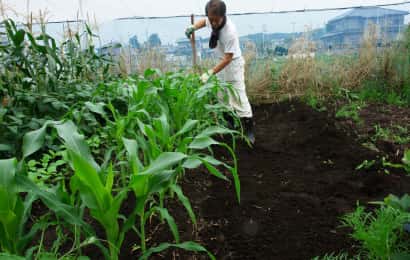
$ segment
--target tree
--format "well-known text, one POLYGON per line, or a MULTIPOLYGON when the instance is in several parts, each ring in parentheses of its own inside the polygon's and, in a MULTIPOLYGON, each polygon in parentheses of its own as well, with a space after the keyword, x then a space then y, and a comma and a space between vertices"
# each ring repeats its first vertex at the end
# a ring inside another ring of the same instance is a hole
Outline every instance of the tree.
POLYGON ((158 34, 155 33, 150 35, 148 40, 148 44, 150 47, 154 47, 161 46, 161 41, 158 35, 158 34))
POLYGON ((275 55, 280 56, 284 56, 288 55, 288 49, 284 47, 280 46, 276 46, 274 52, 275 55))
POLYGON ((140 44, 138 40, 138 37, 135 35, 129 39, 129 44, 132 48, 139 49, 140 49, 141 45, 140 47, 140 44))

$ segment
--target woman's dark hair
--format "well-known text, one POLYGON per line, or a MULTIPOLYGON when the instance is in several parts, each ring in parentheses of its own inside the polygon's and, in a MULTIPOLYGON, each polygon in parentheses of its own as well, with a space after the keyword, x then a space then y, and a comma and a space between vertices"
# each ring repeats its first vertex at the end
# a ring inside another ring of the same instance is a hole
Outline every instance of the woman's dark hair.
POLYGON ((209 14, 220 16, 226 16, 226 7, 225 3, 221 0, 211 0, 206 4, 205 11, 206 17, 209 14))

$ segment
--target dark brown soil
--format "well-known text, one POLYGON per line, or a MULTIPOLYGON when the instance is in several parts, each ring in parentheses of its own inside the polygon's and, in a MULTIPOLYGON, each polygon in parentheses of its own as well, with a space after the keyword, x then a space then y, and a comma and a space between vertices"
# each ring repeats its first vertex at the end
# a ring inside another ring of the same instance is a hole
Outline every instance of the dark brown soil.
MULTIPOLYGON (((397 132, 397 126, 400 126, 408 130, 408 135, 410 135, 410 107, 401 107, 385 104, 368 102, 361 110, 359 114, 361 122, 357 123, 350 119, 338 119, 339 123, 349 132, 354 132, 362 142, 368 142, 372 139, 376 139, 378 140, 373 140, 374 148, 387 155, 389 155, 391 160, 396 162, 400 162, 404 151, 410 148, 410 142, 406 143, 399 143, 391 138, 375 138, 376 132, 376 126, 380 127, 384 129, 389 129, 394 134, 404 135, 397 132)), ((332 105, 332 107, 338 109, 347 102, 343 100, 341 104, 332 105)))
MULTIPOLYGON (((363 147, 354 134, 342 130, 333 118, 313 110, 305 104, 296 101, 254 107, 256 123, 256 145, 252 150, 245 144, 238 144, 237 152, 241 182, 241 204, 236 199, 233 184, 220 181, 203 170, 188 173, 182 185, 184 192, 190 199, 199 220, 197 232, 193 232, 186 213, 181 206, 174 202, 169 204, 171 213, 177 220, 181 234, 181 240, 193 240, 201 243, 219 259, 308 259, 328 253, 344 251, 354 253, 357 244, 348 236, 349 229, 340 227, 340 217, 354 210, 358 200, 363 204, 370 201, 381 200, 390 193, 400 195, 410 191, 410 178, 403 173, 388 175, 377 173, 377 169, 359 172, 354 169, 365 160, 375 159, 379 155, 375 152, 363 147)), ((153 258, 200 259, 205 256, 170 250, 153 258)), ((172 241, 172 237, 164 224, 152 235, 153 241, 172 241)), ((132 243, 128 239, 125 244, 132 243)), ((124 255, 124 260, 130 255, 124 255)))

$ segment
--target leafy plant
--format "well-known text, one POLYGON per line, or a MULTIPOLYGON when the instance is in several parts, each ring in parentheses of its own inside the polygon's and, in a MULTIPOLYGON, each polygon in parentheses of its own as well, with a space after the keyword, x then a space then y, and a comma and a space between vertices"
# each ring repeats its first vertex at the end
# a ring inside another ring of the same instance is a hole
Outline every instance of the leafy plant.
POLYGON ((343 217, 343 225, 353 228, 352 238, 360 242, 363 250, 362 254, 363 254, 369 259, 395 259, 398 255, 409 254, 410 252, 410 243, 404 237, 403 225, 409 221, 410 221, 410 213, 387 205, 383 205, 372 212, 367 213, 364 207, 360 206, 357 207, 355 212, 349 214, 343 217))
POLYGON ((60 175, 59 172, 60 168, 67 165, 66 156, 66 152, 62 151, 55 152, 51 150, 46 154, 44 154, 40 161, 31 160, 27 163, 28 171, 28 177, 39 186, 45 186, 45 183, 57 183, 66 177, 64 175, 60 175))
POLYGON ((30 30, 18 28, 12 20, 5 20, 4 24, 8 41, 0 47, 0 60, 3 65, 0 69, 0 158, 18 157, 22 160, 12 159, 15 172, 11 171, 11 161, 1 161, 15 178, 1 187, 2 192, 8 196, 4 201, 4 211, 0 211, 0 232, 2 250, 12 255, 24 255, 52 259, 59 255, 63 259, 81 255, 81 248, 90 244, 97 245, 107 259, 117 259, 122 242, 128 232, 136 232, 140 238, 140 250, 143 258, 171 247, 206 253, 213 257, 206 249, 194 242, 181 242, 175 221, 168 211, 166 205, 167 198, 179 200, 187 211, 195 226, 196 218, 188 198, 178 184, 185 174, 203 165, 209 173, 228 182, 228 174, 232 175, 237 197, 240 202, 240 186, 234 140, 241 134, 225 127, 223 113, 232 111, 219 102, 218 96, 227 97, 228 92, 233 93, 232 86, 220 83, 215 79, 204 85, 197 76, 183 72, 165 73, 151 68, 141 75, 124 79, 113 79, 109 72, 113 63, 109 58, 98 55, 93 44, 95 36, 87 25, 82 34, 70 35, 62 45, 58 46, 55 40, 47 34, 43 25, 38 36, 33 35, 30 30), (174 237, 172 243, 155 244, 151 249, 146 243, 146 222, 154 216, 167 223, 174 237), (31 204, 39 199, 49 210, 38 228, 34 225, 28 234, 24 233, 31 204), (62 230, 72 226, 73 246, 67 253, 59 252, 59 247, 65 240, 62 235, 62 230), (105 238, 97 238, 91 226, 84 222, 85 215, 90 216, 104 228, 105 238), (55 227, 58 237, 51 248, 44 248, 42 241, 46 233, 55 227), (137 200, 130 213, 120 215, 120 208, 132 192, 137 200), (231 156, 230 162, 218 160, 213 153, 216 146, 223 149, 231 156), (27 250, 26 239, 41 232, 40 243, 27 250), (231 135, 232 143, 228 144, 218 140, 221 135, 231 135))
POLYGON ((81 101, 90 99, 92 95, 94 86, 90 86, 88 83, 100 82, 110 77, 106 70, 113 65, 111 61, 97 54, 92 41, 95 36, 86 25, 86 31, 71 36, 61 46, 57 46, 56 40, 46 33, 45 26, 41 24, 41 30, 38 36, 33 35, 29 29, 18 27, 13 20, 5 20, 0 24, 4 25, 7 41, 0 46, 0 61, 2 65, 0 72, 0 97, 2 105, 0 107, 0 156, 6 158, 20 155, 21 139, 25 133, 38 128, 48 120, 59 120, 69 111, 70 107, 81 101), (88 39, 86 46, 79 39, 88 39))
POLYGON ((46 205, 58 216, 62 217, 69 223, 80 226, 85 224, 78 216, 78 212, 72 207, 61 202, 58 198, 56 194, 46 190, 42 190, 29 180, 25 175, 22 167, 22 163, 14 159, 0 160, 0 194, 2 198, 0 205, 0 245, 3 251, 10 254, 22 255, 36 233, 48 227, 52 223, 47 221, 40 221, 36 223, 26 232, 25 227, 30 216, 32 204, 39 198, 46 205), (28 193, 24 197, 19 193, 28 193))
POLYGON ((378 140, 391 141, 398 144, 406 144, 410 142, 410 137, 408 129, 406 127, 398 126, 400 125, 395 126, 390 129, 388 128, 384 128, 376 124, 375 129, 375 133, 373 137, 371 138, 373 142, 377 141, 378 140))
POLYGON ((364 160, 361 164, 356 167, 356 170, 366 169, 366 170, 371 168, 374 164, 375 166, 376 161, 374 160, 364 160))
POLYGON ((335 254, 336 253, 333 253, 329 254, 324 255, 326 256, 320 257, 316 257, 311 260, 359 260, 361 259, 360 256, 350 257, 349 254, 345 253, 335 254))
POLYGON ((336 114, 336 118, 349 118, 353 119, 356 123, 360 123, 363 121, 361 121, 359 113, 361 109, 365 106, 365 104, 360 102, 353 102, 346 105, 345 105, 338 110, 336 114))
MULTIPOLYGON (((406 150, 404 153, 402 160, 402 163, 392 163, 387 161, 385 157, 382 158, 382 165, 385 167, 389 167, 399 169, 404 169, 404 171, 408 174, 410 174, 410 150, 406 150)), ((389 173, 387 169, 386 171, 388 173, 389 173)))

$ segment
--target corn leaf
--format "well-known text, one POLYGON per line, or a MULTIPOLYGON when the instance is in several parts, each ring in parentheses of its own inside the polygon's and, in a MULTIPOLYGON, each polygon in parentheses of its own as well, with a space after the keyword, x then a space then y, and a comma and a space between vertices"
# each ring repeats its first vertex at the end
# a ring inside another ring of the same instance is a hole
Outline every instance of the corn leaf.
POLYGON ((71 206, 61 202, 56 194, 40 189, 38 186, 26 177, 19 174, 16 178, 16 182, 19 186, 20 190, 24 192, 28 192, 40 198, 45 205, 51 210, 56 213, 56 215, 63 217, 68 223, 75 225, 85 225, 81 218, 76 214, 77 210, 71 206))
POLYGON ((0 253, 0 260, 25 260, 25 258, 15 255, 6 254, 4 253, 0 253))
POLYGON ((144 260, 149 258, 152 254, 161 252, 171 247, 174 247, 182 249, 189 251, 198 252, 202 252, 207 253, 211 260, 215 260, 216 258, 207 250, 202 246, 197 243, 190 241, 189 242, 185 242, 180 244, 177 244, 163 243, 156 247, 148 249, 140 258, 140 259, 144 260))
POLYGON ((174 137, 177 137, 189 132, 197 125, 199 121, 197 120, 193 120, 189 119, 180 130, 176 133, 174 137))
POLYGON ((68 150, 69 154, 70 160, 73 164, 75 175, 81 183, 81 185, 78 185, 80 191, 80 195, 83 194, 86 203, 89 208, 101 211, 107 210, 111 202, 110 197, 107 192, 96 169, 83 157, 71 150, 68 150))
POLYGON ((160 213, 161 217, 167 221, 168 225, 170 228, 176 242, 177 243, 179 243, 179 234, 178 229, 176 223, 174 219, 169 213, 167 209, 165 208, 156 207, 154 210, 160 213))
POLYGON ((22 148, 23 154, 23 158, 26 158, 40 149, 43 145, 46 132, 46 129, 49 123, 47 121, 47 123, 43 125, 40 129, 26 133, 23 138, 23 143, 22 148))
POLYGON ((104 107, 106 104, 101 102, 96 104, 89 102, 85 102, 84 104, 90 111, 100 115, 105 118, 106 117, 106 113, 104 109, 104 107))
POLYGON ((83 161, 87 162, 98 172, 100 168, 92 156, 89 149, 87 144, 85 141, 83 136, 78 133, 77 128, 72 121, 68 121, 64 123, 55 123, 54 126, 56 128, 59 135, 64 141, 67 148, 73 152, 81 157, 83 161))
POLYGON ((197 137, 199 138, 203 137, 207 137, 212 136, 216 134, 231 134, 236 133, 236 131, 221 127, 215 126, 211 126, 213 127, 209 127, 202 131, 197 137))
POLYGON ((190 217, 193 224, 196 225, 196 217, 193 211, 189 200, 183 193, 182 189, 178 185, 172 184, 170 187, 172 191, 174 191, 177 195, 178 198, 181 202, 187 211, 190 217))
POLYGON ((139 175, 147 175, 157 173, 162 171, 166 169, 168 169, 176 164, 180 163, 180 162, 188 156, 184 154, 177 152, 165 152, 161 154, 148 166, 148 167, 142 171, 139 175))
POLYGON ((195 169, 199 167, 202 163, 203 162, 199 159, 195 157, 190 157, 186 160, 185 161, 182 166, 183 167, 187 169, 195 169))
POLYGON ((219 144, 219 142, 218 142, 212 138, 207 136, 203 136, 201 137, 196 137, 188 147, 192 149, 202 150, 203 149, 210 147, 210 146, 219 144))
POLYGON ((138 157, 138 144, 136 140, 126 139, 127 138, 122 138, 125 148, 128 154, 128 158, 131 164, 132 169, 134 174, 138 173, 143 167, 143 166, 141 162, 138 157))
POLYGON ((203 163, 211 174, 217 177, 226 181, 228 181, 228 178, 224 175, 215 167, 206 161, 204 160, 202 160, 203 163))

